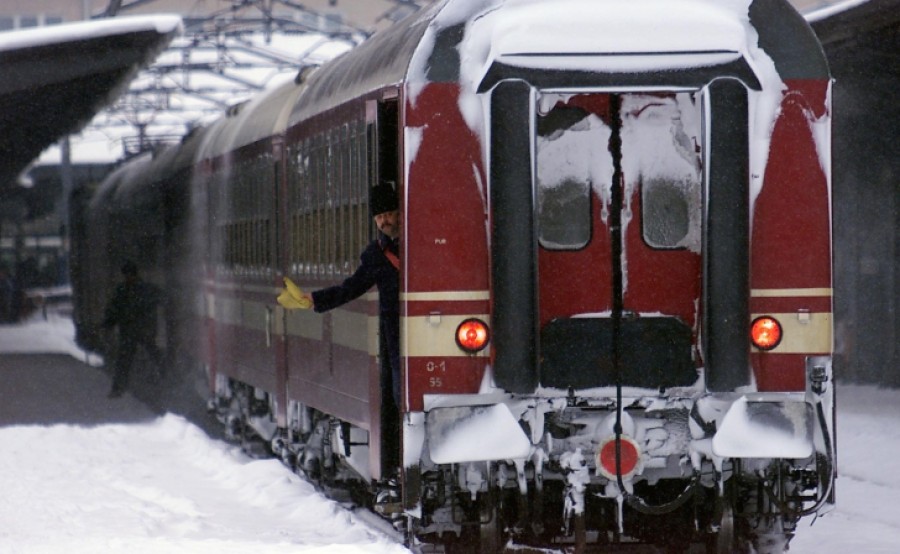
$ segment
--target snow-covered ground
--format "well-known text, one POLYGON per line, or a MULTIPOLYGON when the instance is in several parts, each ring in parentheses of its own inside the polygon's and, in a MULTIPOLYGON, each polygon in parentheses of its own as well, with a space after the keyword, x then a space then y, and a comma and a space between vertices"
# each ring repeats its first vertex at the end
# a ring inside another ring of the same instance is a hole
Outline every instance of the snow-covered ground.
MULTIPOLYGON (((213 439, 181 415, 159 414, 130 395, 110 401, 105 398, 110 382, 105 372, 84 363, 85 355, 74 346, 72 321, 50 314, 48 321, 38 316, 23 325, 0 327, 0 553, 46 553, 89 554, 118 553, 352 553, 401 554, 408 551, 363 518, 318 494, 313 487, 273 460, 251 460, 232 445, 213 439)), ((900 547, 900 472, 900 391, 845 385, 838 391, 838 508, 812 524, 804 519, 792 544, 791 553, 840 554, 896 553, 900 547)))
POLYGON ((295 475, 276 460, 254 460, 244 455, 237 447, 212 438, 182 416, 171 414, 159 415, 129 394, 112 401, 106 398, 110 383, 106 372, 82 363, 86 356, 74 346, 72 321, 52 316, 46 322, 39 315, 24 325, 0 327, 0 512, 0 553, 7 554, 150 554, 355 553, 402 554, 409 551, 358 516, 316 492, 310 484, 295 475))

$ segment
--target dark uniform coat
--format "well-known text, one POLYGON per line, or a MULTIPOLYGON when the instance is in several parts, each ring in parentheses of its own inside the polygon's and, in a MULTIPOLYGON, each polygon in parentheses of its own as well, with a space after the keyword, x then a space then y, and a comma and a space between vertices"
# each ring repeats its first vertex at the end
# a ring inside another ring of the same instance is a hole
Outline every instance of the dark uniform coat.
POLYGON ((379 238, 369 244, 360 256, 361 263, 355 273, 338 285, 312 292, 315 312, 325 312, 340 306, 363 295, 373 286, 377 286, 379 292, 380 326, 383 345, 386 350, 391 372, 383 372, 382 386, 391 392, 394 402, 400 407, 399 307, 399 272, 385 254, 386 250, 399 257, 399 248, 397 242, 380 233, 379 238), (389 375, 390 383, 384 383, 389 375))
POLYGON ((132 364, 138 347, 143 347, 153 360, 157 371, 161 372, 162 355, 155 342, 157 327, 157 307, 160 302, 160 290, 154 285, 138 280, 133 280, 118 284, 107 306, 103 323, 104 328, 118 327, 119 335, 115 368, 111 394, 116 396, 122 393, 128 382, 132 364))
POLYGON ((152 284, 140 280, 132 282, 125 282, 117 285, 110 301, 107 306, 103 323, 103 328, 110 328, 117 325, 122 336, 137 340, 145 340, 156 335, 157 314, 156 309, 160 300, 160 290, 152 284))

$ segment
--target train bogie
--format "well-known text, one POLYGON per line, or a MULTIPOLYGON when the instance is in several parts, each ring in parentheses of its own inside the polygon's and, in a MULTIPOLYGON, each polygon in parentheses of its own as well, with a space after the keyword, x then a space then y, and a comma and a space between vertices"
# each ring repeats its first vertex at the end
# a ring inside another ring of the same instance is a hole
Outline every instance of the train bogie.
POLYGON ((800 517, 825 510, 833 501, 834 464, 828 139, 830 79, 821 52, 803 20, 780 0, 754 0, 739 8, 702 0, 652 4, 670 16, 663 24, 649 8, 637 11, 615 2, 496 0, 485 5, 447 0, 424 10, 328 65, 240 108, 206 130, 187 179, 196 249, 176 253, 203 266, 197 317, 213 403, 236 436, 261 440, 271 452, 330 489, 341 484, 407 532, 410 545, 498 551, 507 540, 536 546, 655 542, 675 552, 703 542, 711 552, 784 552, 800 517), (400 403, 396 408, 382 363, 391 355, 380 332, 378 295, 372 291, 325 314, 285 309, 274 301, 285 275, 307 291, 340 283, 358 268, 359 254, 374 236, 367 191, 384 180, 395 183, 403 223, 400 264, 400 403))

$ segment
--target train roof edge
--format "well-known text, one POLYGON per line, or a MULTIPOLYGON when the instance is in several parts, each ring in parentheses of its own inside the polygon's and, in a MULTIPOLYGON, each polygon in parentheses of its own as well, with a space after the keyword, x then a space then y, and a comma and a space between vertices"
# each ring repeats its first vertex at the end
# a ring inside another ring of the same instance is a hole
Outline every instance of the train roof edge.
MULTIPOLYGON (((454 82, 460 80, 461 64, 459 48, 466 39, 466 26, 475 19, 481 18, 493 11, 518 7, 525 3, 514 0, 494 0, 486 2, 473 2, 466 0, 443 0, 411 16, 374 36, 358 47, 330 63, 311 77, 307 88, 292 111, 289 126, 346 101, 385 87, 406 82, 415 83, 423 78, 427 82, 454 82)), ((760 49, 770 56, 781 79, 829 79, 830 75, 824 52, 810 25, 787 0, 747 0, 747 19, 758 33, 760 49)), ((707 3, 720 10, 722 4, 706 0, 687 0, 686 5, 694 2, 707 3)), ((575 0, 570 2, 572 9, 587 6, 575 0)), ((591 3, 591 7, 600 5, 615 6, 615 1, 602 4, 591 3)), ((739 9, 728 8, 738 15, 739 9)))
MULTIPOLYGON (((488 2, 472 2, 468 0, 443 0, 425 8, 375 35, 362 44, 328 63, 299 82, 285 83, 258 96, 231 114, 212 124, 217 130, 209 133, 211 142, 201 149, 202 158, 211 159, 275 133, 279 133, 313 116, 380 89, 405 83, 434 82, 458 82, 472 75, 460 76, 466 69, 459 50, 467 39, 466 29, 470 22, 496 10, 517 8, 525 3, 514 0, 492 0, 488 2), (273 113, 266 105, 280 105, 280 101, 266 101, 278 96, 282 100, 292 95, 296 98, 289 112, 273 113)), ((785 0, 747 0, 747 15, 743 16, 738 8, 724 8, 738 21, 745 17, 743 24, 752 26, 758 35, 758 44, 748 44, 744 57, 753 57, 752 49, 757 47, 770 57, 779 79, 829 79, 830 75, 824 52, 809 23, 785 0)), ((773 75, 761 75, 765 66, 751 59, 749 71, 755 71, 758 80, 772 79, 773 75)), ((709 0, 684 0, 685 5, 709 3, 719 10, 721 5, 709 0)), ((583 0, 565 0, 573 8, 587 6, 583 0)), ((745 75, 740 77, 753 89, 759 86, 745 75)), ((612 1, 591 6, 616 4, 612 1)))
POLYGON ((312 115, 356 97, 392 84, 398 84, 406 79, 411 59, 422 41, 429 26, 441 9, 453 0, 444 0, 411 15, 373 36, 354 49, 344 54, 310 76, 307 89, 290 115, 289 126, 312 115))

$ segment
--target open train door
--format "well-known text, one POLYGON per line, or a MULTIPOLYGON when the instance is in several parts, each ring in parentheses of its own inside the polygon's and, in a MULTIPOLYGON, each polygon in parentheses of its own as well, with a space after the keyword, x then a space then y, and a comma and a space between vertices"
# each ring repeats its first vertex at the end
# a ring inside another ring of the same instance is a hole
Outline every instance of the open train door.
MULTIPOLYGON (((374 479, 388 477, 390 469, 400 465, 400 407, 394 402, 392 392, 400 383, 394 383, 389 364, 389 350, 383 336, 379 332, 377 365, 373 368, 377 373, 369 381, 369 401, 372 408, 372 427, 370 431, 370 444, 374 445, 371 449, 370 462, 374 479)), ((394 182, 398 197, 402 199, 400 172, 400 155, 401 151, 399 93, 397 89, 391 88, 383 91, 381 99, 367 102, 366 109, 370 148, 368 152, 369 180, 368 189, 383 181, 394 182)), ((401 288, 403 278, 401 265, 401 288)), ((379 322, 379 330, 383 323, 379 322)))

